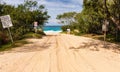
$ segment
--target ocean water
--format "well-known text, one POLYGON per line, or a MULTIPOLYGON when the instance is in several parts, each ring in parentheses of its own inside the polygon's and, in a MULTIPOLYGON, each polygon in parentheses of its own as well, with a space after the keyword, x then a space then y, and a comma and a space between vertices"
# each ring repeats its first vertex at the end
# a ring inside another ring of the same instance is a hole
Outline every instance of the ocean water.
POLYGON ((51 33, 52 32, 57 33, 62 32, 61 26, 44 26, 43 29, 45 33, 51 33))

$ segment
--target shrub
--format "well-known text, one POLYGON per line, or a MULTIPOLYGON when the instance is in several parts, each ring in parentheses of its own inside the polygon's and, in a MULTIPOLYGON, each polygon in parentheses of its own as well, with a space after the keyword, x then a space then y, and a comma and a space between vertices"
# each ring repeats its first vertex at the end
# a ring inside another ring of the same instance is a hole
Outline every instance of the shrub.
POLYGON ((9 42, 9 38, 8 37, 5 33, 1 32, 0 33, 0 45, 5 44, 9 42))
POLYGON ((42 35, 40 34, 35 33, 31 32, 29 33, 28 33, 24 35, 23 34, 23 38, 42 38, 42 35))
POLYGON ((38 29, 37 34, 46 35, 42 30, 38 29))

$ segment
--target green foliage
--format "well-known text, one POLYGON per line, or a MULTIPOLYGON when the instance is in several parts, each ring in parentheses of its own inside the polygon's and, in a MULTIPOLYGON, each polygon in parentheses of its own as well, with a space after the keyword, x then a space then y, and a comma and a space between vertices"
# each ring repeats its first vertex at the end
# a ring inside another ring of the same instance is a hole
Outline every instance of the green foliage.
MULTIPOLYGON (((37 1, 30 1, 28 0, 22 4, 18 5, 17 7, 10 5, 8 5, 4 3, 5 4, 0 4, 0 16, 6 15, 10 15, 13 25, 14 26, 10 28, 10 29, 12 33, 13 39, 16 40, 22 39, 25 34, 33 31, 33 22, 36 21, 37 21, 39 26, 43 26, 48 20, 50 17, 48 14, 47 10, 45 9, 44 5, 38 5, 37 1)), ((8 29, 4 29, 3 30, 2 25, 0 21, 0 33, 2 33, 2 35, 0 35, 0 40, 2 45, 4 42, 5 41, 6 41, 5 39, 9 39, 8 32, 6 30, 8 29), (7 34, 7 38, 6 37, 7 34)), ((36 35, 34 36, 40 37, 42 36, 36 35)), ((43 32, 38 32, 41 33, 43 34, 43 32)))
POLYGON ((1 32, 0 33, 0 46, 4 44, 8 43, 9 39, 8 36, 1 32))
POLYGON ((109 23, 107 35, 108 39, 110 39, 114 41, 120 41, 120 0, 84 0, 83 3, 83 8, 82 12, 78 13, 71 12, 65 13, 62 14, 57 16, 57 19, 61 21, 62 24, 65 24, 67 21, 67 25, 66 25, 62 27, 63 31, 66 31, 67 28, 70 28, 72 32, 72 33, 77 34, 91 33, 94 34, 103 34, 102 31, 102 26, 105 20, 107 20, 109 23), (79 30, 79 33, 74 32, 75 30, 79 30))
POLYGON ((23 34, 23 38, 42 38, 42 34, 40 34, 31 32, 29 33, 28 33, 24 35, 23 34))
POLYGON ((19 41, 15 41, 15 42, 11 44, 12 43, 8 43, 4 45, 3 44, 0 48, 0 51, 4 51, 9 50, 13 48, 21 46, 25 44, 26 44, 30 43, 24 40, 17 40, 19 41))
POLYGON ((56 19, 60 20, 60 23, 67 25, 71 24, 74 20, 74 16, 78 13, 74 12, 67 12, 69 13, 60 14, 62 15, 57 15, 56 19))

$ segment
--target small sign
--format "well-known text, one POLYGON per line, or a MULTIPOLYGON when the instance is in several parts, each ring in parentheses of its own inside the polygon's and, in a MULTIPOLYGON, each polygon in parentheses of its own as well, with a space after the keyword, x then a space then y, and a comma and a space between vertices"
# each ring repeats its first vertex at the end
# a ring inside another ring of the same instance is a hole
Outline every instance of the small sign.
POLYGON ((102 26, 102 31, 108 31, 107 27, 104 23, 102 26))
POLYGON ((34 27, 37 27, 38 26, 38 22, 34 22, 34 27))
POLYGON ((105 20, 103 25, 102 26, 102 30, 104 33, 104 46, 106 49, 106 40, 105 42, 106 38, 106 32, 108 31, 108 27, 109 23, 107 20, 105 20))
POLYGON ((14 25, 12 24, 11 20, 10 15, 4 15, 6 16, 2 16, 0 17, 1 19, 2 24, 3 28, 8 28, 14 25))
POLYGON ((107 20, 105 20, 103 25, 102 26, 102 31, 108 31, 108 27, 109 23, 107 20))

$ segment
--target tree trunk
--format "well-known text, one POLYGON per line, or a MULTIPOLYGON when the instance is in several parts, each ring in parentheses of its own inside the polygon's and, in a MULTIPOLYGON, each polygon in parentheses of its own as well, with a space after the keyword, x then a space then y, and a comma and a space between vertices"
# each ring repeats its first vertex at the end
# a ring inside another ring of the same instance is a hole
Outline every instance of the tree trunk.
POLYGON ((107 5, 107 0, 104 0, 105 12, 105 13, 107 16, 107 18, 109 18, 115 23, 117 28, 120 30, 120 13, 119 15, 119 19, 115 19, 114 16, 113 18, 109 11, 107 5))

